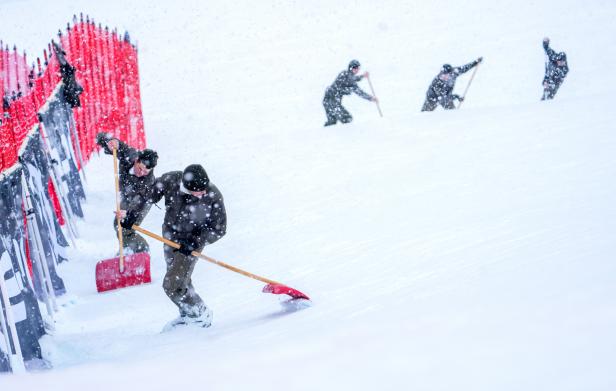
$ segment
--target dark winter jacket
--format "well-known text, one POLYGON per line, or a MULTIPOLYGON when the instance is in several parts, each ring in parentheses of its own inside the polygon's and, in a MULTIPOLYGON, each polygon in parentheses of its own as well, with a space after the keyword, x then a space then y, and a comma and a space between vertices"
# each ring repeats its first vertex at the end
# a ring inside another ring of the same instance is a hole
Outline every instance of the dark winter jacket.
POLYGON ((567 74, 569 70, 566 58, 565 52, 557 53, 552 49, 549 46, 548 42, 543 41, 543 45, 544 49, 548 57, 548 60, 543 81, 552 84, 559 84, 563 81, 567 74), (558 65, 558 61, 563 61, 564 65, 560 66, 558 65))
POLYGON ((452 94, 457 77, 462 74, 468 71, 478 64, 477 60, 460 67, 452 68, 451 72, 442 71, 434 78, 427 92, 427 98, 432 99, 445 98, 452 94), (449 74, 449 79, 445 80, 441 77, 446 74, 449 74))
POLYGON ((349 70, 345 70, 340 73, 335 80, 331 86, 326 89, 326 95, 329 95, 339 99, 344 95, 350 95, 352 92, 367 100, 371 100, 372 96, 367 93, 360 88, 356 83, 364 77, 361 75, 357 76, 353 74, 353 72, 349 70))
POLYGON ((173 171, 165 174, 156 180, 152 193, 151 202, 156 203, 164 197, 166 210, 163 226, 163 235, 170 240, 178 242, 186 241, 191 244, 191 247, 196 249, 215 242, 226 234, 226 212, 222 195, 215 185, 209 183, 206 194, 200 198, 192 196, 182 185, 182 171, 173 171))
POLYGON ((66 54, 57 43, 53 42, 53 46, 60 66, 60 72, 62 77, 63 85, 62 89, 64 97, 71 107, 81 107, 80 96, 83 92, 83 87, 77 82, 75 72, 76 74, 76 69, 66 60, 65 55, 66 54))
MULTIPOLYGON (((119 169, 119 180, 121 200, 121 208, 130 211, 140 212, 143 208, 150 198, 155 181, 153 169, 149 174, 143 177, 139 177, 133 174, 133 166, 138 157, 138 151, 123 142, 118 140, 119 144, 117 153, 119 169)), ((107 146, 107 141, 110 139, 105 137, 105 133, 97 135, 97 144, 103 147, 105 154, 114 154, 107 146)))

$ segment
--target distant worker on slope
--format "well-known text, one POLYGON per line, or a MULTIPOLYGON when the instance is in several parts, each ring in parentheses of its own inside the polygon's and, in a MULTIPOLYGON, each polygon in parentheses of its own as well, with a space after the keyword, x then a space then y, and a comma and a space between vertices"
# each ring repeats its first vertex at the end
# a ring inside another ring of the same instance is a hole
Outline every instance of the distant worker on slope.
MULTIPOLYGON (((167 269, 163 282, 163 289, 172 302, 178 307, 180 316, 167 324, 164 332, 177 326, 190 324, 202 327, 210 327, 212 319, 212 312, 194 290, 191 278, 197 259, 191 251, 201 252, 206 245, 214 243, 226 234, 226 213, 222 194, 215 185, 211 183, 205 170, 200 164, 191 164, 182 171, 174 171, 163 174, 151 187, 152 193, 149 203, 156 203, 164 197, 166 210, 161 236, 181 245, 178 250, 165 244, 164 253, 167 269)), ((121 222, 122 226, 131 227, 135 222, 130 215, 121 222)))
POLYGON ((566 55, 564 52, 557 53, 549 47, 550 40, 546 37, 543 41, 543 47, 548 58, 546 62, 545 75, 543 81, 544 92, 541 100, 553 99, 555 95, 569 71, 566 55))
POLYGON ((360 67, 360 63, 356 60, 352 60, 348 65, 348 69, 341 72, 337 77, 331 86, 327 87, 323 100, 323 104, 327 117, 327 121, 324 126, 334 125, 339 121, 342 123, 348 123, 352 121, 352 116, 342 105, 341 100, 344 95, 350 95, 352 92, 367 100, 376 102, 377 98, 370 95, 358 87, 357 82, 365 77, 369 77, 369 73, 365 71, 362 75, 358 75, 360 67))
POLYGON ((462 74, 468 71, 482 62, 483 58, 480 57, 476 60, 463 66, 457 67, 453 67, 449 64, 444 64, 440 72, 433 80, 426 94, 426 99, 421 110, 422 111, 432 111, 440 104, 445 110, 455 109, 454 100, 462 101, 464 98, 453 93, 457 77, 462 74))
MULTIPOLYGON (((113 148, 117 151, 119 169, 120 205, 122 216, 130 215, 132 221, 139 225, 147 214, 151 206, 149 202, 153 185, 155 181, 153 170, 157 163, 158 153, 148 148, 140 151, 130 147, 123 142, 107 133, 102 132, 97 135, 96 141, 103 149, 106 154, 113 154, 113 148)), ((122 228, 123 242, 125 251, 134 253, 143 252, 149 252, 149 245, 145 239, 130 228, 122 228)), ((118 230, 116 217, 114 219, 114 229, 118 230)))

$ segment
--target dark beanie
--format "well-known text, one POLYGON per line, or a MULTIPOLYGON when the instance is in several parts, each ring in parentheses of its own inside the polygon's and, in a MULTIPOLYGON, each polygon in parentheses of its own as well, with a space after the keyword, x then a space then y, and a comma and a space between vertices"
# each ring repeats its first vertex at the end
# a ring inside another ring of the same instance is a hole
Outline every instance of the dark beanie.
POLYGON ((157 163, 158 155, 156 151, 149 149, 143 149, 145 150, 139 152, 138 156, 138 160, 145 165, 146 168, 151 169, 155 167, 157 163))
POLYGON ((206 190, 209 183, 209 179, 207 174, 205 170, 201 165, 197 164, 187 166, 183 172, 182 181, 183 186, 188 190, 198 192, 206 190))
POLYGON ((359 68, 361 66, 358 60, 351 60, 349 64, 348 65, 348 69, 351 70, 353 68, 359 68))

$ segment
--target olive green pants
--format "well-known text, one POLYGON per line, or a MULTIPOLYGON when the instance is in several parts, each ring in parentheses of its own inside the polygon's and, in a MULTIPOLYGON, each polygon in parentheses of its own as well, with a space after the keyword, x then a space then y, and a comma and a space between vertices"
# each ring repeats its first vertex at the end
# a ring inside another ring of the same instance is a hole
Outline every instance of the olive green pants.
MULTIPOLYGON (((164 253, 167 269, 163 282, 163 289, 172 302, 177 305, 181 316, 197 317, 201 315, 206 307, 202 299, 195 291, 193 286, 191 277, 195 266, 198 260, 195 256, 187 256, 177 251, 173 248, 166 245, 164 247, 164 253)), ((201 251, 201 248, 196 251, 201 251)))

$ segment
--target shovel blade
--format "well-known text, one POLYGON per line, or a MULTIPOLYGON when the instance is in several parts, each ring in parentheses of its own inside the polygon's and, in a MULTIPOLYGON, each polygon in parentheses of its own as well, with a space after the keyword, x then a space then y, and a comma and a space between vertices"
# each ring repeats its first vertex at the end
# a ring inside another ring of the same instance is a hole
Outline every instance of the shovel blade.
POLYGON ((302 299, 311 300, 308 296, 297 290, 293 288, 280 284, 268 284, 263 288, 263 292, 267 293, 278 294, 286 294, 290 296, 295 299, 302 299))
POLYGON ((120 258, 118 257, 99 261, 96 265, 96 284, 98 292, 103 292, 115 289, 147 283, 151 283, 150 260, 149 252, 142 252, 124 256, 124 270, 120 273, 120 258))

